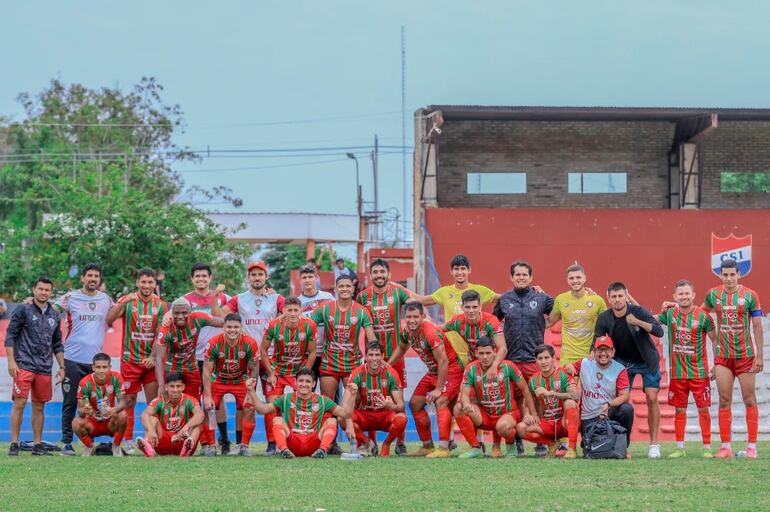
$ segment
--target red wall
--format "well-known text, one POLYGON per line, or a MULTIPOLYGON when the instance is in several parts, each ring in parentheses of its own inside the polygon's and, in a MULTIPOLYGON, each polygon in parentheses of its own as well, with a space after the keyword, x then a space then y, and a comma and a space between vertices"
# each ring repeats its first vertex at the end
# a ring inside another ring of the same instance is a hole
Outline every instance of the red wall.
POLYGON ((752 269, 742 282, 757 291, 761 297, 766 296, 770 287, 770 210, 730 210, 554 209, 439 209, 426 209, 426 225, 432 237, 434 261, 442 284, 452 283, 448 265, 454 255, 461 253, 469 257, 472 265, 471 281, 487 285, 499 292, 510 289, 509 266, 517 258, 525 259, 534 266, 534 281, 552 295, 567 290, 565 268, 576 260, 586 268, 589 286, 603 295, 609 282, 623 281, 637 300, 655 311, 662 300, 671 298, 673 285, 678 279, 687 278, 694 282, 698 298, 702 299, 708 289, 720 282, 711 270, 711 233, 723 238, 732 233, 739 237, 753 235, 752 269))

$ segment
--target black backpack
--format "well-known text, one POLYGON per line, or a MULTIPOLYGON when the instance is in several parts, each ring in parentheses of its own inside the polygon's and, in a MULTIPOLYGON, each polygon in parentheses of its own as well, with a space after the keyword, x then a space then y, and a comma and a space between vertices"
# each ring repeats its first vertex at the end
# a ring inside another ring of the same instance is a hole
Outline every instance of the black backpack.
POLYGON ((584 458, 589 459, 627 459, 627 440, 626 429, 618 423, 605 417, 600 419, 587 427, 584 439, 584 458))

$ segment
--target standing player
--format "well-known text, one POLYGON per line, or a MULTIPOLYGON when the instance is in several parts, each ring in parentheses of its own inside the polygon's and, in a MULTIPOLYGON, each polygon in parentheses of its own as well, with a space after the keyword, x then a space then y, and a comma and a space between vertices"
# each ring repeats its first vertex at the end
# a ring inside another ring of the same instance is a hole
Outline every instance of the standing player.
POLYGON ((579 394, 573 377, 569 375, 556 365, 554 348, 550 345, 542 344, 535 349, 536 360, 540 370, 529 379, 529 387, 532 393, 537 400, 536 405, 540 422, 528 424, 522 421, 517 427, 518 434, 526 440, 551 447, 550 454, 554 455, 560 438, 568 437, 568 448, 563 456, 568 459, 576 459, 577 438, 580 426, 580 420, 577 405, 579 394))
MULTIPOLYGON (((193 290, 184 296, 190 304, 193 312, 202 312, 213 316, 211 305, 215 301, 219 308, 228 302, 229 298, 225 293, 218 293, 210 288, 212 273, 210 265, 200 262, 193 265, 190 273, 193 290)), ((199 330, 197 338, 196 356, 199 373, 202 378, 205 349, 210 339, 222 332, 221 328, 210 326, 206 326, 199 330)), ((222 455, 229 453, 230 445, 227 429, 227 417, 225 403, 216 412, 216 419, 220 436, 220 446, 222 455)), ((204 421, 202 437, 202 442, 209 442, 208 423, 204 421)))
POLYGON ((496 349, 495 358, 488 370, 488 374, 491 378, 497 373, 497 369, 505 357, 507 350, 500 323, 494 315, 482 311, 480 296, 475 290, 468 290, 461 295, 463 313, 454 316, 444 326, 444 331, 457 333, 467 346, 468 362, 476 361, 476 348, 478 340, 485 336, 493 339, 496 349))
POLYGON ((200 426, 204 419, 204 414, 195 398, 184 393, 185 385, 180 373, 171 373, 166 376, 163 394, 150 402, 141 415, 141 421, 144 427, 145 435, 137 438, 137 447, 147 457, 152 457, 156 455, 178 455, 182 457, 191 456, 195 451, 200 432, 200 426))
POLYGON ((549 323, 556 323, 560 318, 562 322, 562 350, 560 356, 560 365, 565 366, 587 357, 594 339, 594 331, 598 315, 607 309, 606 303, 602 297, 585 289, 586 275, 583 267, 576 263, 566 268, 567 280, 570 290, 556 296, 549 318, 549 323))
MULTIPOLYGON (((495 302, 500 296, 484 285, 470 283, 468 280, 471 270, 469 259, 463 255, 457 255, 450 261, 450 270, 453 280, 453 284, 439 288, 429 296, 414 295, 416 300, 426 306, 437 304, 442 307, 444 320, 447 321, 454 316, 463 312, 461 296, 466 290, 473 290, 479 293, 480 299, 482 305, 495 302)), ((446 336, 463 362, 468 360, 467 345, 456 332, 448 332, 446 336)))
POLYGON ((80 381, 77 389, 78 417, 74 418, 71 425, 72 429, 84 445, 82 456, 91 456, 94 450, 93 437, 108 436, 113 438, 112 449, 113 456, 124 456, 120 446, 126 425, 125 403, 123 399, 123 382, 119 373, 111 369, 111 358, 108 354, 99 352, 92 357, 93 373, 86 376, 80 381))
POLYGON ((692 392, 698 412, 703 442, 703 458, 713 458, 710 446, 711 438, 711 422, 709 407, 711 402, 710 377, 706 339, 706 334, 715 346, 715 327, 709 314, 694 304, 695 293, 692 283, 686 280, 676 282, 674 291, 675 307, 665 308, 671 303, 664 303, 664 311, 657 317, 662 324, 668 326, 670 375, 668 403, 675 407, 675 432, 677 447, 668 457, 679 458, 685 456, 685 446, 686 409, 690 392, 692 392))
POLYGON ((366 344, 365 363, 354 370, 349 381, 358 387, 357 405, 352 418, 347 423, 348 438, 356 438, 359 446, 363 446, 371 455, 376 455, 376 445, 373 439, 367 438, 363 431, 378 431, 389 432, 383 443, 380 455, 386 458, 390 453, 390 446, 393 440, 404 435, 408 417, 404 414, 404 404, 402 388, 396 370, 384 361, 382 345, 377 340, 366 344))
MULTIPOLYGON (((524 398, 525 406, 523 418, 525 424, 534 424, 538 422, 533 401, 522 375, 513 363, 504 360, 496 369, 494 375, 489 375, 498 352, 491 338, 484 336, 478 340, 477 359, 466 366, 463 378, 463 386, 460 401, 455 407, 454 412, 458 426, 468 442, 472 446, 470 450, 460 455, 460 458, 475 458, 485 455, 477 436, 476 429, 490 430, 499 435, 494 443, 491 455, 496 459, 503 456, 500 446, 499 437, 505 438, 508 443, 513 443, 516 432, 516 426, 522 419, 522 414, 516 403, 515 397, 517 388, 524 398), (471 405, 471 390, 479 406, 471 405)), ((509 455, 514 455, 516 451, 509 451, 509 455)))
POLYGON ((399 361, 411 347, 427 367, 427 372, 416 386, 409 403, 419 436, 423 446, 413 455, 434 458, 445 458, 450 456, 449 447, 452 419, 451 409, 455 404, 462 382, 463 364, 450 342, 444 338, 442 331, 433 324, 425 320, 424 308, 421 303, 411 302, 406 305, 404 314, 405 328, 401 334, 398 346, 388 362, 391 365, 399 361), (439 449, 434 449, 429 416, 425 408, 430 404, 435 405, 439 437, 439 449))
POLYGON ((158 389, 154 369, 154 360, 151 354, 153 344, 167 308, 166 303, 153 293, 156 286, 155 271, 149 268, 143 268, 138 271, 136 284, 138 291, 121 297, 116 305, 111 308, 107 316, 107 323, 111 324, 120 317, 124 317, 123 348, 120 371, 124 381, 127 422, 125 433, 124 451, 129 454, 133 453, 133 443, 134 413, 138 392, 143 389, 148 404, 157 397, 158 389))
MULTIPOLYGON (((213 315, 223 317, 231 313, 238 313, 242 319, 244 332, 256 341, 258 347, 261 343, 266 329, 269 323, 283 311, 284 297, 267 287, 268 272, 266 263, 261 260, 248 263, 247 270, 250 289, 231 298, 224 307, 220 308, 212 303, 213 315)), ((272 432, 268 428, 266 437, 268 441, 267 455, 275 455, 275 444, 272 438, 272 432)), ((220 284, 216 289, 219 294, 224 291, 224 286, 220 284)), ((242 440, 238 438, 238 431, 236 431, 236 443, 241 444, 242 440)), ((264 393, 266 390, 264 377, 261 382, 264 393)), ((236 424, 241 424, 241 419, 236 414, 236 424)))
MULTIPOLYGON (((370 276, 372 285, 359 293, 356 300, 370 311, 372 318, 374 331, 383 348, 385 360, 390 359, 398 343, 398 335, 401 329, 401 308, 410 297, 410 292, 401 286, 390 281, 390 270, 388 262, 378 257, 370 265, 370 276)), ((393 367, 399 376, 402 388, 407 386, 405 360, 401 359, 393 367)), ((396 454, 401 456, 407 452, 403 436, 398 439, 396 454)))
POLYGON ((229 393, 235 398, 236 410, 240 412, 236 417, 236 437, 239 442, 238 456, 251 456, 249 445, 255 428, 254 411, 251 403, 247 409, 245 403, 248 392, 247 381, 250 377, 256 379, 258 370, 259 350, 255 340, 243 332, 241 319, 238 314, 230 313, 224 319, 223 333, 213 338, 209 343, 206 353, 203 378, 204 398, 205 409, 211 412, 219 407, 224 396, 229 393))
MULTIPOLYGON (((260 355, 266 369, 266 382, 265 391, 266 401, 270 402, 283 394, 286 387, 290 387, 296 392, 296 374, 301 367, 312 368, 316 355, 316 347, 317 332, 315 321, 302 316, 300 299, 290 296, 284 303, 284 313, 281 318, 274 320, 269 324, 264 338, 260 347, 260 355), (272 351, 272 358, 267 354, 272 351)), ((265 418, 265 425, 266 431, 272 431, 274 415, 267 414, 265 418)), ((276 449, 273 444, 272 451, 276 449)))
MULTIPOLYGON (((195 357, 198 337, 202 329, 208 326, 220 327, 224 324, 221 318, 215 318, 201 311, 191 313, 191 307, 186 298, 182 297, 173 302, 171 306, 171 321, 164 320, 164 324, 159 331, 158 340, 153 349, 155 364, 156 379, 160 389, 164 384, 164 374, 169 373, 181 373, 185 386, 185 393, 199 399, 202 394, 202 384, 201 375, 197 367, 195 357)), ((206 421, 201 426, 201 441, 206 456, 212 456, 216 454, 215 447, 214 434, 206 421)))
POLYGON ((65 338, 64 349, 65 375, 62 385, 62 455, 75 455, 72 445, 73 437, 72 423, 78 406, 77 392, 77 384, 92 371, 92 358, 103 349, 105 333, 107 328, 106 317, 113 303, 108 295, 98 290, 102 275, 101 267, 94 263, 88 263, 82 268, 81 277, 82 288, 64 295, 55 303, 54 307, 66 313, 67 334, 65 338))
MULTIPOLYGON (((315 267, 310 265, 306 265, 299 270, 299 278, 302 291, 299 297, 301 303, 303 315, 309 318, 318 307, 323 303, 327 301, 334 301, 334 294, 317 289, 316 280, 317 276, 315 267)), ((323 325, 317 325, 316 357, 312 369, 317 382, 320 378, 320 367, 324 346, 323 341, 325 338, 323 325)))
POLYGON ((715 311, 719 334, 714 356, 714 370, 719 396, 719 426, 722 445, 715 458, 731 458, 732 398, 734 382, 738 378, 745 407, 748 438, 746 458, 757 458, 758 410, 756 395, 756 375, 763 371, 763 339, 762 318, 763 314, 757 293, 739 283, 740 274, 736 260, 722 260, 720 267, 720 274, 723 284, 710 290, 707 294, 702 308, 707 312, 715 311))
POLYGON ((328 397, 314 393, 315 383, 312 369, 300 368, 297 373, 297 391, 277 398, 271 403, 265 404, 252 392, 256 410, 261 414, 268 415, 281 414, 273 420, 273 434, 282 458, 305 457, 324 458, 330 450, 337 433, 338 419, 343 420, 350 417, 355 402, 356 386, 350 383, 343 399, 343 405, 339 406, 328 397))

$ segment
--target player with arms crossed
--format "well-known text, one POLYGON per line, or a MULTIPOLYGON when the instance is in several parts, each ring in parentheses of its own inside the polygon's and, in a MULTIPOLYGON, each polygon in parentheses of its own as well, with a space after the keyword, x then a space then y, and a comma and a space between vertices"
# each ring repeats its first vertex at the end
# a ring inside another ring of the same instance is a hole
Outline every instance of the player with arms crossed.
POLYGON ((110 356, 105 353, 97 353, 92 360, 93 373, 86 376, 80 381, 76 395, 78 403, 78 416, 72 420, 72 429, 84 445, 82 456, 91 456, 94 450, 93 437, 108 436, 113 438, 112 449, 113 456, 124 456, 120 446, 126 426, 127 416, 124 410, 125 404, 123 397, 123 382, 120 373, 112 370, 110 356))
POLYGON ((376 443, 365 435, 363 431, 382 431, 388 433, 380 451, 380 456, 386 457, 390 455, 390 446, 393 440, 404 435, 408 417, 404 414, 404 402, 402 389, 397 372, 383 360, 383 348, 379 342, 375 341, 366 344, 365 363, 354 370, 349 381, 357 386, 359 391, 356 408, 351 419, 347 421, 346 429, 350 439, 355 438, 366 454, 377 455, 376 443))
POLYGON ((668 403, 675 408, 675 434, 677 445, 676 450, 670 454, 668 458, 680 458, 685 456, 685 446, 686 410, 690 392, 692 392, 698 412, 699 421, 703 443, 703 458, 714 458, 710 448, 711 438, 711 420, 709 410, 711 401, 710 376, 714 373, 709 370, 706 336, 711 339, 712 345, 716 344, 715 327, 709 314, 694 304, 695 293, 692 283, 687 280, 680 280, 675 285, 673 307, 671 302, 664 303, 663 311, 658 317, 659 321, 668 327, 670 374, 668 403))
POLYGON ((157 455, 178 455, 182 457, 191 456, 195 451, 200 433, 200 426, 204 419, 204 414, 200 407, 197 399, 184 393, 185 385, 181 373, 169 373, 166 378, 162 395, 153 400, 142 413, 141 420, 145 430, 145 436, 137 438, 137 448, 147 457, 153 457, 157 455))
POLYGON ((417 302, 410 302, 405 307, 404 315, 406 328, 402 331, 398 347, 387 363, 391 365, 400 360, 411 346, 427 367, 427 372, 414 389, 409 403, 419 436, 423 446, 413 455, 434 458, 445 458, 450 456, 449 446, 452 423, 452 411, 462 385, 463 365, 452 345, 444 336, 440 329, 426 320, 423 305, 417 302), (430 419, 425 408, 432 403, 436 409, 439 438, 439 448, 434 450, 430 419))

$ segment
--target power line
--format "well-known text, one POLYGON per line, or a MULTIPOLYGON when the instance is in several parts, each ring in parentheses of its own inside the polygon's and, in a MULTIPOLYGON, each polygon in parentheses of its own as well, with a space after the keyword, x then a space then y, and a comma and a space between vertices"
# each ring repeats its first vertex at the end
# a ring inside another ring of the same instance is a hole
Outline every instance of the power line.
POLYGON ((346 158, 342 158, 327 160, 308 162, 303 162, 287 164, 280 164, 267 166, 247 167, 229 168, 207 169, 192 169, 176 170, 176 172, 183 173, 227 172, 254 170, 265 170, 269 169, 291 167, 302 166, 319 165, 347 161, 347 156, 346 158))

